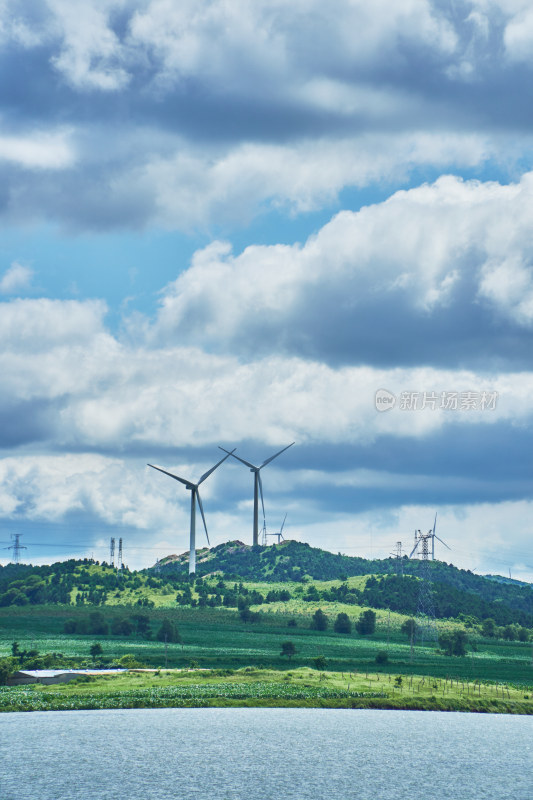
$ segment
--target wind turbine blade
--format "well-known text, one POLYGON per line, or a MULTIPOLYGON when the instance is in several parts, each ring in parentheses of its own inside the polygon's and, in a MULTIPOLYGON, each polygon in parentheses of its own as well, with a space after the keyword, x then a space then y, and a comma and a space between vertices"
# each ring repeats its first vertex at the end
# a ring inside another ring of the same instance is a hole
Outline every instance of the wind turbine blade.
POLYGON ((234 451, 228 451, 223 448, 219 446, 219 450, 220 449, 232 456, 239 461, 247 466, 251 469, 254 470, 259 469, 256 466, 234 454, 234 451))
POLYGON ((198 482, 197 486, 199 486, 209 475, 213 473, 215 469, 229 457, 233 452, 234 451, 231 451, 218 462, 210 469, 205 473, 202 475, 198 482))
POLYGON ((266 460, 260 465, 259 469, 263 468, 265 466, 277 457, 286 450, 290 448, 295 443, 293 442, 266 460))
POLYGON ((417 549, 419 544, 418 540, 414 547, 409 556, 409 558, 411 558, 417 549))
POLYGON ((187 486, 189 488, 195 485, 191 482, 186 480, 155 465, 148 464, 148 466, 157 470, 165 474, 187 486))
POLYGON ((435 517, 433 529, 433 536, 435 536, 436 522, 437 517, 437 513, 436 511, 435 517))
POLYGON ((205 517, 201 499, 200 495, 198 490, 196 490, 196 497, 201 514, 203 522, 207 540, 210 547, 210 542, 207 529, 205 517))
POLYGON ((280 529, 280 534, 282 533, 284 526, 287 515, 287 513, 286 513, 280 529))
POLYGON ((435 535, 435 538, 450 550, 452 549, 439 537, 435 535))
POLYGON ((263 492, 261 476, 259 470, 257 473, 259 489, 260 493, 263 515, 264 521, 265 519, 265 512, 264 503, 263 492))

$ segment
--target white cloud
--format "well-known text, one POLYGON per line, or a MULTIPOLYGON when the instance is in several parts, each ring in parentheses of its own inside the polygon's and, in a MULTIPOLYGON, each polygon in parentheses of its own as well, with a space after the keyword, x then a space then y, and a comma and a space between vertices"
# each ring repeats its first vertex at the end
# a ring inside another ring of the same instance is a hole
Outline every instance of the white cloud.
POLYGON ((4 355, 12 351, 17 352, 23 351, 38 352, 56 347, 75 347, 81 343, 91 341, 98 335, 103 333, 103 319, 107 309, 105 303, 99 300, 75 301, 63 301, 41 298, 37 299, 16 299, 8 303, 3 303, 0 318, 0 339, 2 343, 4 355))
POLYGON ((364 0, 336 2, 334 12, 316 0, 301 0, 297 2, 261 0, 252 4, 238 0, 215 0, 201 6, 193 2, 183 2, 177 5, 169 0, 152 0, 147 7, 134 15, 131 26, 132 41, 138 46, 151 49, 154 60, 160 64, 161 77, 204 76, 216 84, 233 86, 231 90, 264 86, 266 91, 274 78, 281 87, 283 75, 291 76, 290 82, 298 81, 300 74, 317 67, 334 70, 341 63, 355 67, 371 63, 385 50, 391 63, 401 60, 400 42, 420 43, 448 56, 456 47, 456 35, 446 19, 426 0, 406 0, 392 5, 384 0, 377 0, 370 5, 364 0), (305 44, 314 40, 317 44, 312 50, 305 44))
POLYGON ((248 143, 218 153, 183 145, 174 156, 156 157, 119 179, 114 190, 122 194, 137 194, 154 198, 153 216, 160 224, 171 229, 203 227, 214 223, 250 221, 265 203, 292 213, 309 212, 335 200, 341 190, 347 186, 364 187, 376 182, 402 180, 415 168, 430 165, 440 168, 474 166, 486 160, 493 150, 493 145, 483 136, 441 132, 436 134, 421 131, 408 134, 373 134, 333 140, 327 138, 301 141, 290 145, 275 145, 248 143))
POLYGON ((34 273, 30 268, 17 262, 13 262, 0 279, 0 294, 13 294, 28 288, 31 283, 34 273))
POLYGON ((48 4, 55 16, 55 25, 59 28, 62 41, 61 51, 52 58, 52 63, 68 82, 78 89, 109 91, 115 91, 125 88, 131 77, 123 63, 125 57, 124 48, 111 26, 110 16, 130 4, 125 0, 109 0, 78 4, 73 4, 65 0, 48 0, 48 4))
POLYGON ((482 183, 444 176, 433 184, 394 194, 386 202, 354 212, 342 212, 302 246, 251 246, 235 257, 228 246, 217 242, 195 254, 191 267, 166 288, 153 335, 159 342, 188 341, 220 349, 226 347, 241 350, 243 342, 251 348, 278 348, 304 337, 311 342, 323 335, 323 327, 313 314, 345 321, 344 325, 353 328, 365 303, 393 304, 397 312, 421 314, 462 301, 484 304, 516 325, 529 327, 533 321, 533 253, 530 234, 530 221, 533 210, 533 173, 528 174, 517 184, 482 183))
POLYGON ((504 420, 520 422, 528 420, 533 412, 533 376, 524 373, 499 375, 427 368, 382 369, 370 367, 333 368, 321 362, 280 356, 239 360, 233 356, 209 354, 195 347, 149 348, 122 344, 101 328, 101 306, 70 302, 18 301, 6 305, 1 316, 5 326, 4 350, 0 357, 3 408, 23 402, 30 403, 29 415, 35 403, 48 404, 48 429, 44 435, 65 447, 100 447, 117 451, 142 445, 149 457, 150 448, 167 447, 170 441, 177 447, 196 447, 257 438, 273 446, 295 440, 301 443, 367 443, 382 435, 420 437, 451 424, 488 425, 504 420), (375 411, 374 394, 381 387, 393 392, 499 392, 496 409, 476 412, 427 410, 416 413, 395 409, 385 414, 375 411))
POLYGON ((39 131, 28 134, 22 133, 16 136, 0 136, 0 161, 10 162, 27 169, 61 170, 72 166, 77 158, 71 140, 72 130, 61 129, 56 131, 39 131))

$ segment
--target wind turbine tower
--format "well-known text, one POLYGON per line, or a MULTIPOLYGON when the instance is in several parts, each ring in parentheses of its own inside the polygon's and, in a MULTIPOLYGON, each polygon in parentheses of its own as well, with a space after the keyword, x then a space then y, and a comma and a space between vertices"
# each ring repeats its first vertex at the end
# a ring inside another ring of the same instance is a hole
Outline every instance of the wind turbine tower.
POLYGON ((259 502, 259 494, 260 494, 263 513, 263 518, 265 518, 263 491, 260 470, 292 446, 293 442, 267 459, 258 466, 254 465, 234 454, 234 451, 228 451, 221 447, 219 448, 247 466, 254 475, 254 501, 253 524, 253 545, 259 545, 259 510, 258 506, 259 502))
POLYGON ((213 467, 203 474, 197 483, 188 480, 180 477, 160 467, 150 464, 147 465, 165 474, 183 484, 191 493, 190 516, 190 539, 189 562, 189 574, 194 574, 196 571, 196 546, 195 542, 196 528, 196 505, 198 505, 202 518, 208 544, 210 545, 203 507, 199 491, 199 487, 215 470, 221 464, 233 453, 233 451, 227 452, 227 455, 214 465, 213 467))

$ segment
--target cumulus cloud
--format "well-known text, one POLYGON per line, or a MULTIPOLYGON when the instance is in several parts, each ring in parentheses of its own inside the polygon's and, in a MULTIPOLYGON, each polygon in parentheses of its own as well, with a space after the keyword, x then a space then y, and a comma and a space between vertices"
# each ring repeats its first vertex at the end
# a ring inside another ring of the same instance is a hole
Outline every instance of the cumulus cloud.
POLYGON ((519 350, 529 338, 533 321, 533 254, 529 230, 533 203, 533 177, 529 172, 516 184, 481 183, 444 175, 433 184, 395 193, 385 202, 353 212, 341 212, 303 245, 250 246, 237 256, 226 243, 214 243, 195 254, 191 267, 166 288, 152 334, 157 342, 188 341, 215 349, 249 354, 284 350, 299 354, 354 363, 403 362, 407 359, 472 363, 487 355, 487 337, 491 338, 492 356, 524 359, 527 352, 519 350), (503 329, 517 347, 515 354, 501 333, 503 329), (463 350, 457 355, 459 339, 463 350))
POLYGON ((14 261, 9 268, 5 272, 0 279, 0 294, 13 294, 28 288, 33 278, 33 271, 28 267, 14 261))
MULTIPOLYGON (((102 327, 101 304, 19 300, 4 306, 2 316, 4 349, 0 356, 3 387, 0 410, 7 420, 18 405, 20 421, 26 415, 34 422, 37 407, 45 416, 49 441, 66 448, 97 447, 113 451, 154 448, 215 446, 221 442, 259 439, 272 445, 294 440, 304 443, 372 442, 383 435, 421 437, 452 423, 490 425, 495 422, 528 420, 532 413, 533 387, 529 376, 510 373, 499 375, 463 370, 440 370, 426 367, 383 369, 367 366, 337 367, 318 361, 277 355, 243 360, 232 355, 210 354, 196 347, 149 347, 121 342, 102 327), (475 414, 458 411, 453 415, 438 408, 415 414, 397 408, 383 415, 376 411, 375 392, 382 387, 400 396, 402 392, 498 392, 496 408, 475 414)), ((47 435, 39 431, 38 441, 47 435)))
POLYGON ((504 56, 503 35, 512 40, 512 26, 524 9, 510 6, 456 1, 454 14, 440 4, 423 0, 405 0, 395 3, 338 0, 334 13, 315 0, 244 3, 239 0, 176 4, 163 0, 101 0, 79 7, 63 0, 38 0, 21 10, 20 4, 5 0, 1 35, 8 44, 2 68, 14 76, 13 91, 1 94, 7 132, 0 140, 1 182, 0 211, 7 219, 48 219, 76 229, 136 228, 153 224, 186 231, 222 223, 247 223, 256 215, 278 207, 299 215, 335 201, 343 188, 406 180, 414 171, 482 167, 491 159, 510 172, 531 147, 529 109, 513 99, 530 83, 529 66, 504 56), (40 81, 17 81, 29 69, 40 81), (91 101, 90 119, 84 111, 88 96, 91 101), (68 121, 68 128, 57 128, 57 120, 68 121), (66 201, 75 192, 77 203, 66 201))

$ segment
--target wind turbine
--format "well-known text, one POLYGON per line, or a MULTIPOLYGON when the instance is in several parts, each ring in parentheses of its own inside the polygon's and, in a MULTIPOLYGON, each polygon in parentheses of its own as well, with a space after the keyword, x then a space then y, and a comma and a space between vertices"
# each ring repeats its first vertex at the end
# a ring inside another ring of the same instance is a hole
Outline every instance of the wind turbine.
POLYGON ((282 533, 285 523, 287 515, 287 513, 286 513, 283 521, 280 528, 279 532, 275 533, 269 535, 278 537, 278 545, 280 544, 281 540, 285 540, 282 533))
POLYGON ((441 542, 448 549, 452 550, 444 541, 437 536, 435 532, 436 526, 437 512, 435 515, 434 525, 432 530, 430 529, 427 534, 422 534, 420 530, 415 531, 415 545, 410 554, 409 559, 413 556, 419 545, 422 541, 422 558, 427 561, 429 557, 429 550, 428 543, 431 538, 431 546, 432 560, 435 560, 435 539, 441 542))
POLYGON ((196 530, 196 503, 198 503, 203 522, 207 540, 210 547, 209 538, 201 498, 199 492, 199 487, 216 468, 227 459, 233 453, 228 451, 228 454, 202 475, 197 483, 184 479, 160 467, 150 464, 149 466, 167 475, 185 485, 187 490, 191 491, 190 524, 190 543, 189 566, 189 574, 195 573, 196 569, 195 534, 196 530))
POLYGON ((260 493, 263 512, 263 518, 265 515, 263 493, 260 470, 280 455, 295 443, 293 442, 267 459, 259 466, 254 465, 234 454, 234 451, 228 451, 221 447, 219 448, 250 468, 250 470, 254 475, 254 504, 253 527, 253 545, 258 545, 259 541, 258 520, 258 502, 260 493))

